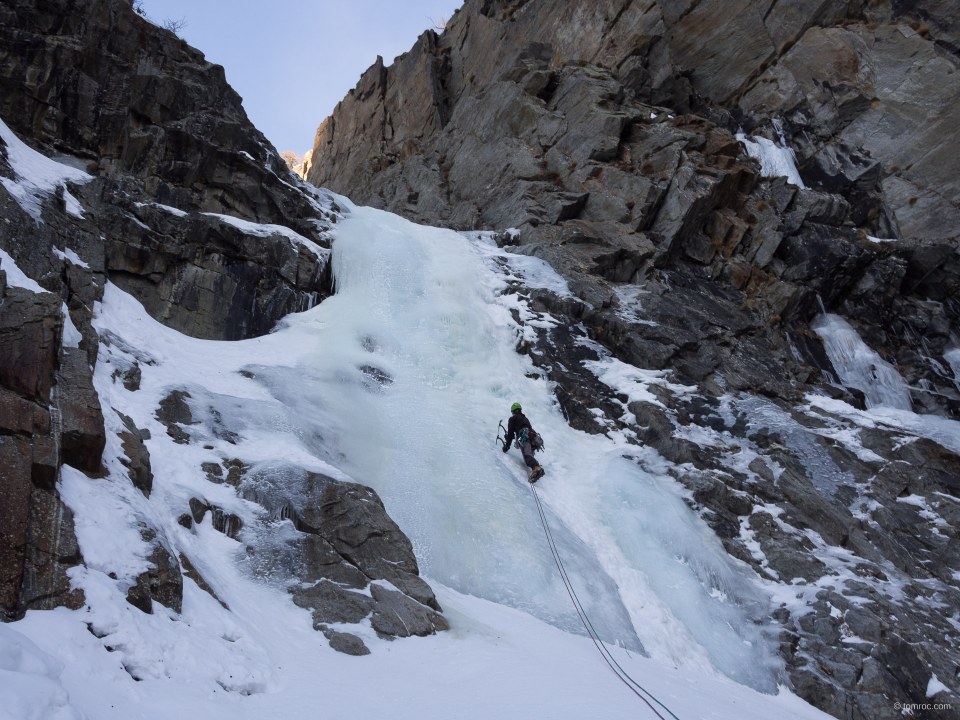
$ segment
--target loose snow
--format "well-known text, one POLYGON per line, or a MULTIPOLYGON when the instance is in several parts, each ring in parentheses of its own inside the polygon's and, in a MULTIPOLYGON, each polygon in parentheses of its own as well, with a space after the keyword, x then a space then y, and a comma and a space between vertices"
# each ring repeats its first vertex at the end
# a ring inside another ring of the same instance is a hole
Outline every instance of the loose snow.
POLYGON ((63 192, 63 196, 65 207, 67 213, 79 218, 83 218, 84 217, 81 204, 79 202, 71 193, 64 188, 63 192))
POLYGON ((55 256, 56 256, 62 260, 69 261, 75 265, 87 269, 90 267, 86 262, 82 261, 76 253, 70 248, 66 248, 62 251, 55 246, 52 249, 55 256))
POLYGON ((69 706, 69 697, 59 680, 64 668, 64 662, 41 650, 27 636, 0 622, 0 717, 12 720, 79 720, 82 716, 74 709, 69 706))
POLYGON ((64 326, 62 336, 62 341, 63 347, 72 348, 79 348, 79 343, 83 340, 82 335, 73 323, 68 309, 65 303, 61 303, 61 310, 64 320, 64 326))
MULTIPOLYGON (((463 232, 463 236, 474 242, 475 248, 483 257, 491 259, 504 268, 509 268, 507 280, 517 280, 528 288, 546 289, 561 297, 573 297, 565 279, 560 276, 542 259, 532 256, 508 252, 498 248, 493 238, 494 232, 463 232)), ((512 239, 519 236, 519 231, 512 229, 505 231, 512 239)))
POLYGON ((136 203, 137 208, 147 205, 151 205, 167 212, 181 218, 187 216, 188 213, 177 208, 159 203, 136 203))
POLYGON ((937 677, 936 674, 932 674, 926 689, 926 697, 931 698, 940 692, 945 691, 950 692, 949 688, 942 683, 937 677))
POLYGON ((302 245, 309 249, 319 258, 328 258, 330 251, 322 247, 291 229, 284 226, 273 224, 259 224, 226 215, 214 213, 201 213, 208 216, 214 217, 241 230, 245 233, 259 237, 268 237, 278 235, 286 237, 295 245, 302 245))
POLYGON ((628 397, 627 403, 638 401, 648 402, 663 407, 663 403, 649 389, 649 385, 658 385, 681 395, 690 393, 694 388, 668 382, 667 377, 670 371, 646 370, 630 365, 610 356, 594 361, 583 361, 583 366, 590 370, 604 383, 616 391, 628 397))

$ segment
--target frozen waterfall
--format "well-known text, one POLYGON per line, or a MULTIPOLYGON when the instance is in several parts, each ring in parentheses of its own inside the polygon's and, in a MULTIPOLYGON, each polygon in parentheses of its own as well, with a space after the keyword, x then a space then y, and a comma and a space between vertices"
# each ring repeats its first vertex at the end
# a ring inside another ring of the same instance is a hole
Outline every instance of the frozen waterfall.
POLYGON ((833 314, 822 314, 810 325, 823 341, 828 357, 836 370, 843 385, 855 388, 865 393, 867 408, 882 407, 911 411, 911 401, 907 386, 900 373, 865 344, 853 327, 842 318, 833 314))
MULTIPOLYGON (((774 691, 777 662, 757 621, 768 611, 767 602, 709 529, 686 505, 674 478, 647 474, 627 456, 638 449, 625 442, 575 431, 564 421, 547 381, 535 378, 530 360, 515 351, 518 329, 509 312, 517 296, 501 294, 507 280, 493 258, 503 254, 487 239, 417 225, 379 210, 354 207, 338 229, 333 256, 337 293, 292 323, 311 323, 316 350, 290 367, 251 367, 277 400, 291 409, 288 421, 315 455, 380 493, 391 515, 412 539, 423 574, 461 592, 519 608, 570 632, 583 632, 547 548, 526 479, 526 470, 516 452, 504 456, 494 439, 511 403, 518 400, 547 443, 541 494, 562 555, 589 615, 605 641, 637 650, 674 665, 718 671, 753 687, 774 691)), ((539 260, 529 276, 560 286, 565 283, 539 260)))

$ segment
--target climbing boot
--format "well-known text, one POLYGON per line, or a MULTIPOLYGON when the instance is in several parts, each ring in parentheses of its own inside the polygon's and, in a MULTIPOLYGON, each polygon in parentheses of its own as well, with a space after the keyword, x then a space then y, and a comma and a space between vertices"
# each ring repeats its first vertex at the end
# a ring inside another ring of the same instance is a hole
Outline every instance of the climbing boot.
POLYGON ((529 471, 528 481, 531 483, 535 483, 539 479, 546 473, 540 466, 536 466, 529 471))

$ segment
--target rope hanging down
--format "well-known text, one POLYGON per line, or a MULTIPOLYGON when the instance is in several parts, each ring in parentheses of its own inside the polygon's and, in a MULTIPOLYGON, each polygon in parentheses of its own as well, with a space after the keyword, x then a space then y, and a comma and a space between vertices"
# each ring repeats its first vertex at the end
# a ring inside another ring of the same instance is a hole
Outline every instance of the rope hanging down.
POLYGON ((637 683, 619 664, 600 639, 581 604, 563 565, 558 552, 535 486, 530 484, 531 488, 550 549, 569 596, 589 636, 610 668, 625 685, 647 704, 653 713, 661 720, 665 720, 641 692, 648 696, 664 710, 675 720, 679 720, 675 714, 654 696, 637 683))

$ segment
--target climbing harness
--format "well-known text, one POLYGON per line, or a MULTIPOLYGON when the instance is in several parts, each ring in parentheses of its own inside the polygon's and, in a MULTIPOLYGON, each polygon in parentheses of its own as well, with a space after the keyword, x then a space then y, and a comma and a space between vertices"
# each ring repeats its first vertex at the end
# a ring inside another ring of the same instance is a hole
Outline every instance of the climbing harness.
POLYGON ((542 436, 531 429, 527 428, 523 428, 520 434, 517 438, 515 442, 517 449, 522 449, 522 446, 529 441, 531 445, 531 449, 535 452, 543 450, 544 444, 542 436))
POLYGON ((675 720, 679 720, 675 714, 654 696, 642 687, 625 672, 600 639, 581 604, 572 585, 560 558, 535 486, 530 484, 531 488, 550 549, 569 596, 588 634, 610 668, 627 687, 643 700, 655 715, 661 720, 665 719, 641 692, 648 696, 664 710, 675 720))

